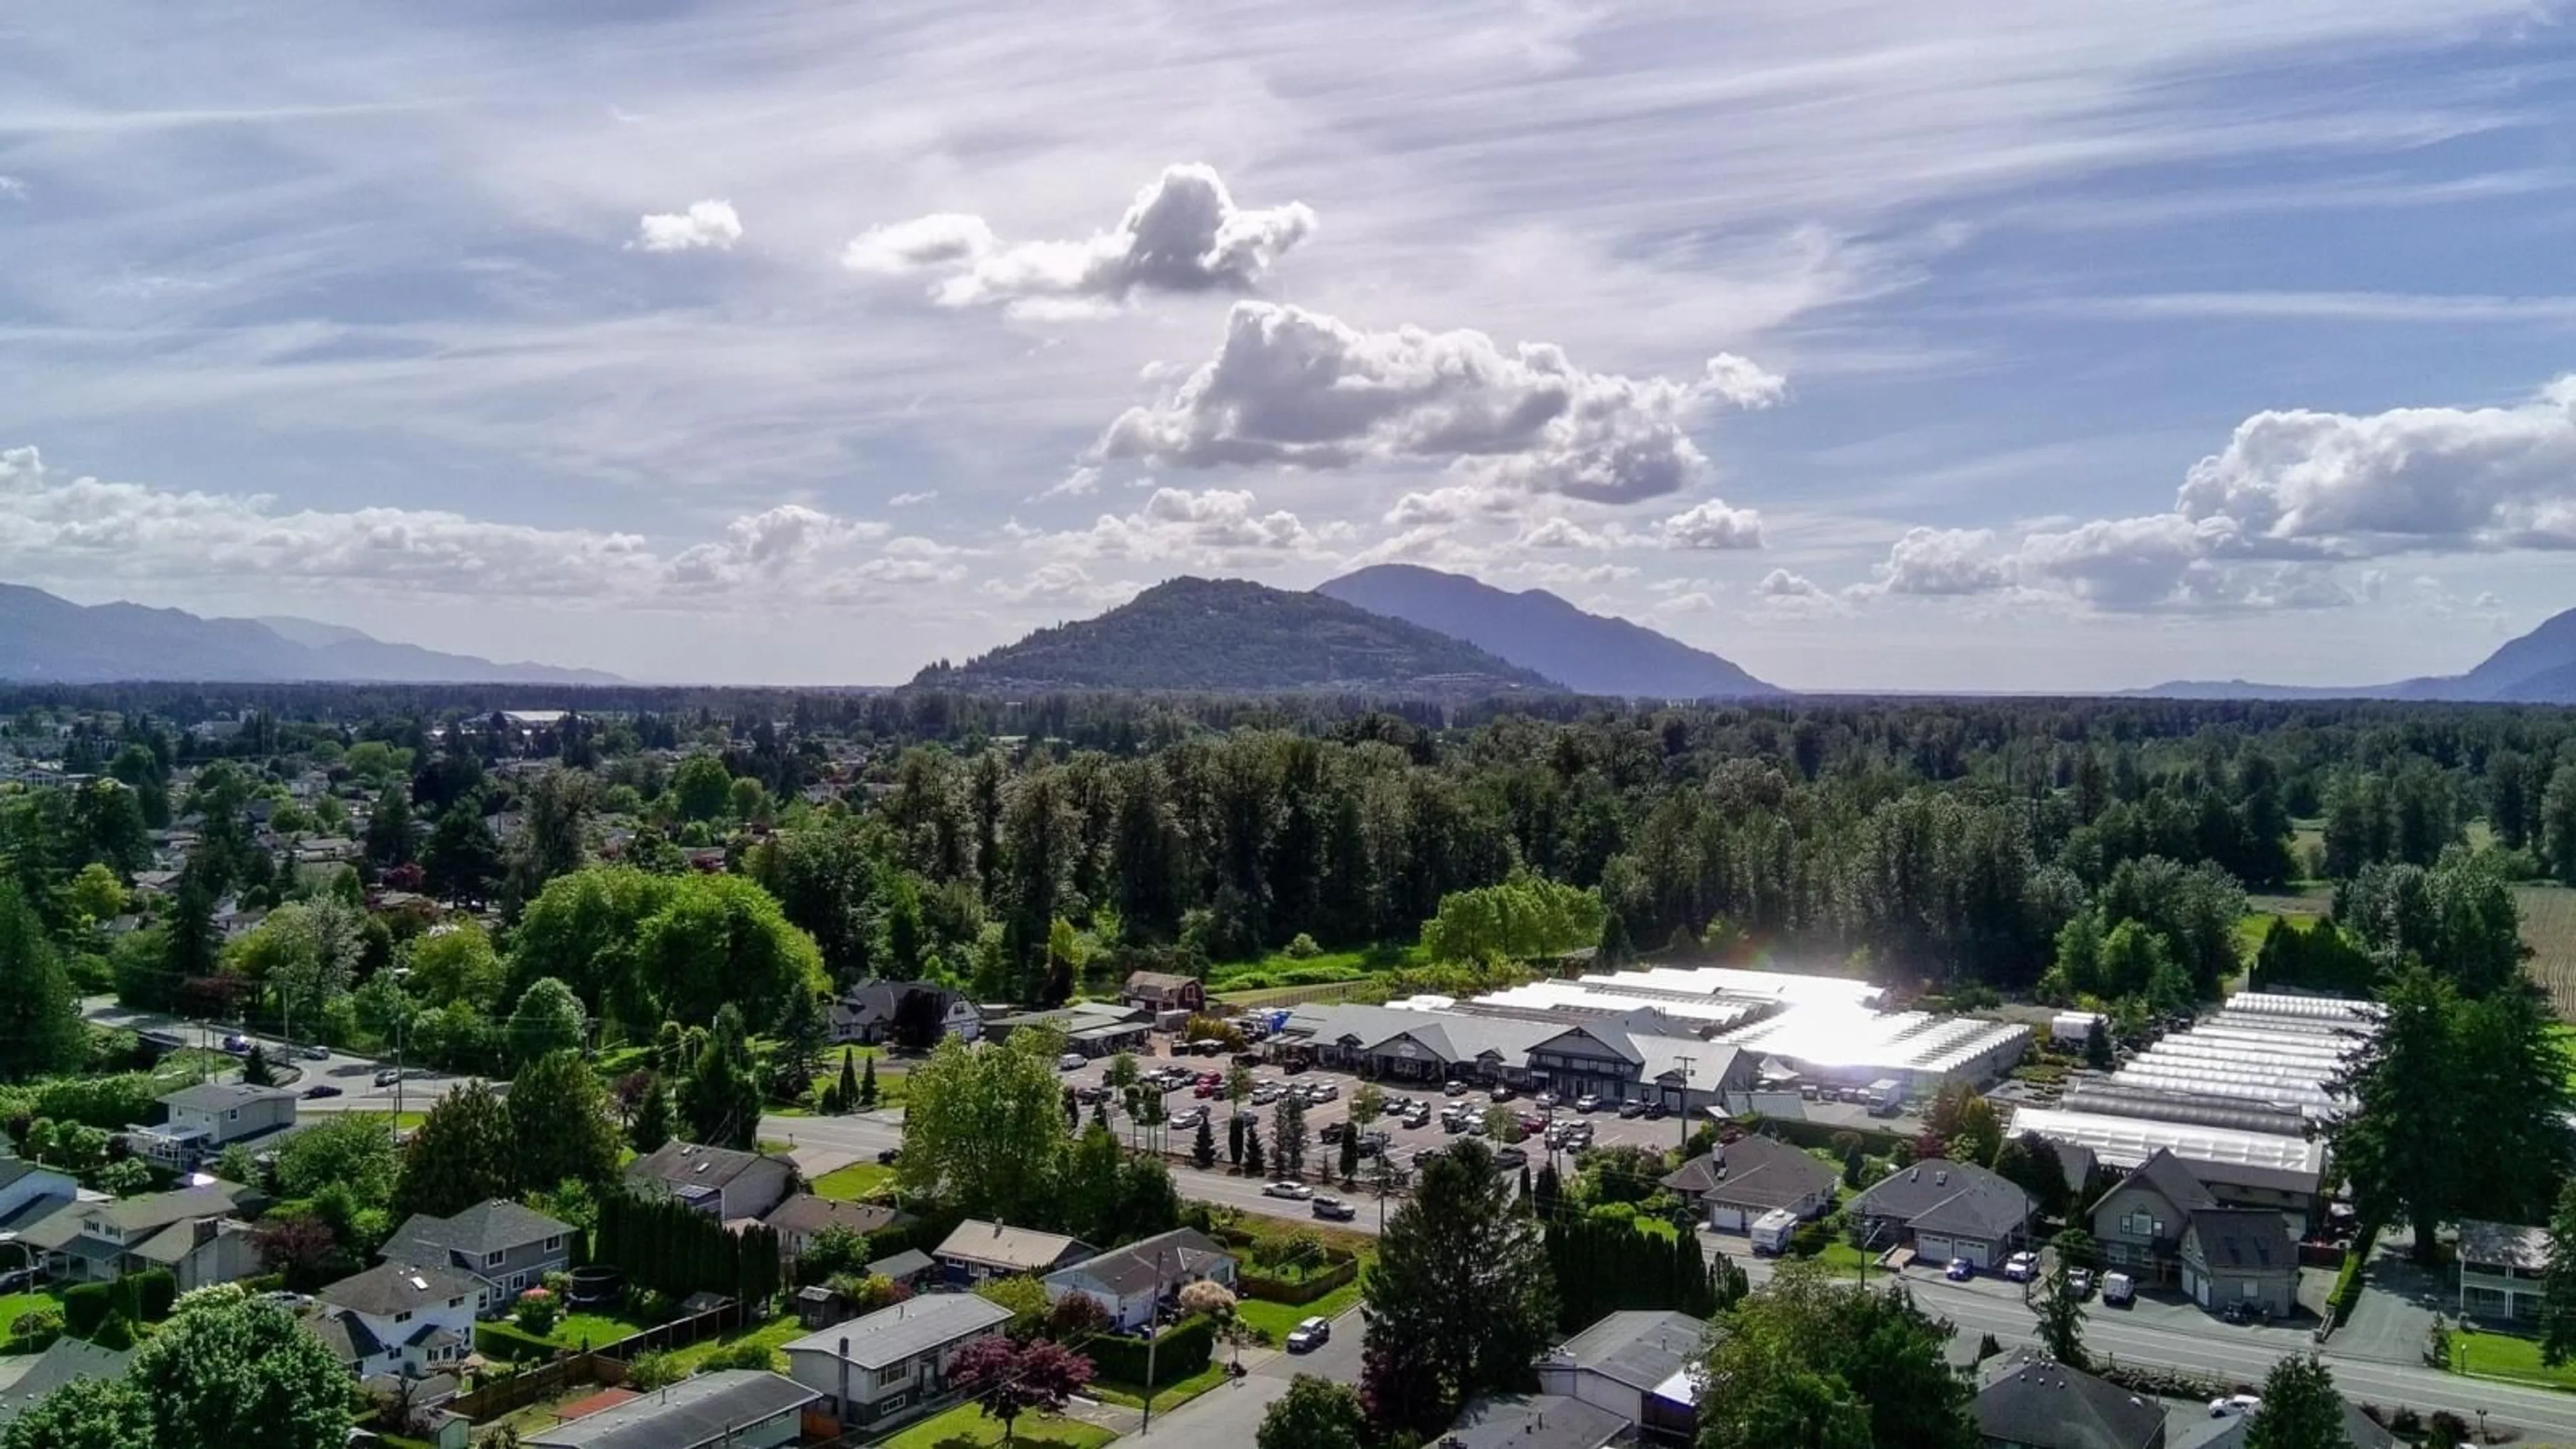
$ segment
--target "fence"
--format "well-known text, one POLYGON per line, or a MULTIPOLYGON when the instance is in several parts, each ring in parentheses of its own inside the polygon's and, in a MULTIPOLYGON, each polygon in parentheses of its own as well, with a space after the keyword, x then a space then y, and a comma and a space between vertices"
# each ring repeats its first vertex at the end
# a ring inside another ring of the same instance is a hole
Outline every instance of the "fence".
POLYGON ((582 1385, 622 1385, 628 1372, 625 1365, 598 1352, 572 1355, 486 1383, 449 1401, 444 1407, 472 1422, 484 1422, 560 1394, 567 1388, 582 1385))
POLYGON ((643 1330, 593 1351, 627 1364, 646 1352, 664 1352, 689 1345, 728 1331, 742 1323, 744 1315, 739 1304, 729 1301, 710 1310, 643 1330))
POLYGON ((1345 1000, 1377 983, 1363 979, 1350 981, 1270 988, 1254 988, 1211 996, 1210 1008, 1221 1006, 1239 1010, 1267 1009, 1345 1000))

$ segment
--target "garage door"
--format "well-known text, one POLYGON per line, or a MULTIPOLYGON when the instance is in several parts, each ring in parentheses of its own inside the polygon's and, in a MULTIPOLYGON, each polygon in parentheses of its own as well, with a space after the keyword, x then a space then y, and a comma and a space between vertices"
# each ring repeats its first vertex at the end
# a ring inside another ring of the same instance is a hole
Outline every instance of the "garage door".
POLYGON ((1711 1227, 1717 1231, 1738 1232, 1747 1231, 1747 1212, 1739 1206, 1712 1205, 1710 1212, 1711 1227))
POLYGON ((1946 1263, 1956 1257, 1965 1256, 1958 1251, 1954 1240, 1946 1236, 1925 1234, 1918 1236, 1916 1246, 1918 1257, 1937 1263, 1946 1263))

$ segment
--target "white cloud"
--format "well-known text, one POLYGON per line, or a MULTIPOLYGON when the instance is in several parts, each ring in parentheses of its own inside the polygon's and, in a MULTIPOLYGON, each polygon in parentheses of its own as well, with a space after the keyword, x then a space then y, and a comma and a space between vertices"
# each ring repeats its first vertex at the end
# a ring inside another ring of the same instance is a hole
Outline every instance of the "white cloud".
POLYGON ((647 214, 640 219, 637 239, 629 243, 629 248, 650 252, 674 252, 698 249, 729 250, 744 236, 744 229, 731 202, 711 198, 693 203, 682 213, 647 214))
POLYGON ((1618 540, 1606 533, 1586 529, 1567 518, 1556 516, 1537 521, 1521 532, 1514 542, 1516 547, 1556 550, 1569 549, 1606 550, 1614 546, 1618 540))
POLYGON ((1708 592, 1695 590, 1667 596, 1650 607, 1650 613, 1665 617, 1677 617, 1710 613, 1716 610, 1717 602, 1708 592))
POLYGON ((1871 587, 1877 592, 1908 595, 1955 596, 1999 591, 2010 587, 2013 578, 2008 564, 1989 555, 1996 538, 1991 530, 1937 529, 1918 527, 1910 529, 1891 546, 1889 560, 1880 566, 1881 582, 1871 587))
POLYGON ((1762 526, 1758 511, 1731 508, 1719 500, 1710 500, 1664 520, 1659 530, 1672 547, 1704 550, 1755 549, 1763 545, 1762 526))
POLYGON ((1785 599, 1808 599, 1825 597, 1827 592, 1803 576, 1782 568, 1773 568, 1756 586, 1755 592, 1764 598, 1785 599))
POLYGON ((1073 468, 1066 477, 1035 495, 1031 501, 1039 501, 1059 497, 1086 497, 1096 492, 1101 475, 1100 468, 1085 465, 1073 468))
POLYGON ((897 508, 915 506, 935 500, 940 495, 937 489, 897 493, 888 498, 888 506, 897 508))
POLYGON ((1733 358, 1714 359, 1699 382, 1582 372, 1551 344, 1523 344, 1507 353, 1479 331, 1363 331, 1330 316, 1287 305, 1243 301, 1233 308, 1219 352, 1151 406, 1133 407, 1112 423, 1096 448, 1100 456, 1195 468, 1253 463, 1336 469, 1362 463, 1444 462, 1469 482, 1618 503, 1674 494, 1706 479, 1711 468, 1686 429, 1714 403, 1768 395, 1733 358))
POLYGON ((1261 511, 1251 491, 1211 489, 1199 492, 1160 487, 1136 513, 1100 515, 1088 530, 1043 536, 1038 541, 1043 548, 1098 558, 1181 561, 1199 566, 1222 566, 1232 561, 1320 554, 1323 545, 1347 532, 1342 528, 1313 529, 1288 510, 1261 511))
POLYGON ((1315 231, 1316 215, 1300 202, 1262 210, 1239 207, 1214 169, 1201 163, 1169 166, 1139 193, 1116 227, 1081 241, 1039 241, 1004 247, 981 217, 950 212, 874 229, 849 243, 843 262, 855 270, 884 274, 948 270, 932 288, 932 298, 945 307, 1001 303, 1024 315, 1074 316, 1123 303, 1135 292, 1246 292, 1254 289, 1278 259, 1315 231))
POLYGON ((988 579, 980 586, 983 593, 1012 604, 1047 603, 1087 610, 1104 609, 1122 603, 1139 591, 1136 584, 1120 580, 1096 580, 1076 563, 1052 562, 1040 565, 1018 580, 988 579))
POLYGON ((13 200, 24 200, 28 194, 28 187, 22 179, 7 175, 0 175, 0 199, 13 200))
POLYGON ((1385 523, 1408 529, 1430 525, 1459 523, 1479 519, 1503 519, 1519 513, 1524 500, 1518 493, 1475 484, 1453 484, 1430 490, 1406 492, 1384 516, 1385 523))

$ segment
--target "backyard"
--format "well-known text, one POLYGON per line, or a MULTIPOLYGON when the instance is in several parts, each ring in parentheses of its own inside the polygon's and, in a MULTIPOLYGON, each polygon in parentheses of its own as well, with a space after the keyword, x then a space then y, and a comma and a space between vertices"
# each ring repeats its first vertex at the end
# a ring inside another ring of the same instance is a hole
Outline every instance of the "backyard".
POLYGON ((817 1197, 845 1201, 861 1201, 892 1185, 896 1173, 891 1167, 872 1162, 854 1162, 823 1175, 811 1183, 811 1190, 817 1197))
MULTIPOLYGON (((976 1449, 1003 1443, 1003 1425, 984 1416, 976 1406, 966 1403, 911 1427, 883 1442, 882 1449, 976 1449)), ((1016 1429, 1015 1442, 1030 1449, 1097 1449, 1117 1437, 1107 1429, 1049 1415, 1032 1413, 1021 1416, 1016 1429)))

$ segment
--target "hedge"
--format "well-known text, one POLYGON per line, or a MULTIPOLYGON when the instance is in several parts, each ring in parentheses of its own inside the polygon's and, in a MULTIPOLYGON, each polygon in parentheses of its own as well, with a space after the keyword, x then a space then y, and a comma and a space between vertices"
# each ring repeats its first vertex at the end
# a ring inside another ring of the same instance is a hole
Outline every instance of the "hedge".
POLYGON ((1141 1338, 1115 1334, 1099 1334, 1083 1345, 1082 1351, 1093 1363, 1097 1378, 1122 1386, 1158 1388, 1186 1379, 1207 1369, 1215 1344, 1215 1327, 1206 1317, 1193 1315, 1161 1334, 1153 1353, 1153 1381, 1147 1382, 1148 1343, 1141 1338))
POLYGON ((1358 1275, 1359 1264, 1355 1256, 1336 1254, 1332 1266, 1322 1271, 1294 1279, 1279 1278, 1248 1267, 1239 1269, 1238 1280, 1241 1296, 1292 1305, 1311 1303, 1346 1284, 1358 1275))
POLYGON ((135 1304, 141 1322, 160 1322, 170 1315, 179 1291, 175 1275, 168 1269, 154 1268, 129 1276, 125 1281, 132 1284, 136 1295, 135 1304))
POLYGON ((505 1321, 477 1323, 474 1333, 476 1349, 490 1357, 514 1361, 551 1358, 560 1350, 560 1346, 546 1339, 538 1338, 505 1321))
POLYGON ((2339 1327, 2345 1323, 2357 1302, 2363 1289, 2362 1272, 2374 1249, 2378 1226, 2372 1224, 2364 1226, 2347 1252, 2329 1300, 2331 1325, 2339 1327))
POLYGON ((108 1282, 86 1282, 67 1289, 62 1296, 65 1330, 72 1338, 91 1339, 113 1311, 113 1285, 108 1282))
POLYGON ((1773 1136, 1786 1143, 1806 1149, 1833 1149, 1835 1137, 1848 1133, 1860 1138, 1865 1156, 1884 1157, 1893 1153, 1901 1146, 1910 1146, 1916 1139, 1882 1129, 1853 1127, 1815 1120, 1756 1116, 1733 1119, 1732 1125, 1746 1131, 1773 1136))

